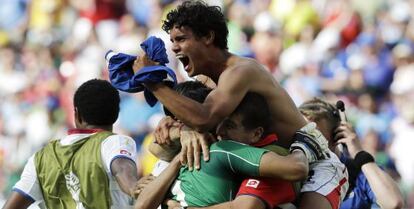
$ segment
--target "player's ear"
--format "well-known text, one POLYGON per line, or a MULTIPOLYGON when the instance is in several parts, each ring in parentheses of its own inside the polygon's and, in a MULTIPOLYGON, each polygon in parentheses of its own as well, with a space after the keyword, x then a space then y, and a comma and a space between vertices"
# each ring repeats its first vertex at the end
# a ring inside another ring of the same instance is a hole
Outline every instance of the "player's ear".
POLYGON ((212 31, 209 31, 209 33, 207 35, 203 37, 204 41, 204 42, 206 45, 210 45, 214 43, 215 35, 216 34, 212 31))
POLYGON ((263 136, 264 132, 264 128, 262 127, 257 127, 256 129, 255 127, 254 136, 254 137, 258 139, 259 141, 263 136))
POLYGON ((74 109, 75 123, 82 124, 82 118, 76 106, 74 109))

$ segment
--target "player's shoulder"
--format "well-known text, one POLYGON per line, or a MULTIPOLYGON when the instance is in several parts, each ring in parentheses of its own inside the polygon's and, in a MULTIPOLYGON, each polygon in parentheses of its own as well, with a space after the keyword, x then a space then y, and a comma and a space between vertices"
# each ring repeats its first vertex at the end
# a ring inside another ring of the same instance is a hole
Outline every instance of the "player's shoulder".
POLYGON ((257 70, 261 68, 263 66, 254 59, 245 57, 241 57, 237 56, 238 57, 234 57, 234 60, 228 65, 230 66, 229 69, 234 70, 244 70, 246 71, 257 70))
POLYGON ((268 145, 267 145, 261 148, 263 148, 269 150, 279 155, 285 156, 289 154, 289 149, 286 148, 276 144, 270 144, 268 145))
POLYGON ((254 59, 245 57, 234 56, 231 60, 227 63, 228 67, 223 73, 224 75, 233 76, 231 77, 238 76, 246 76, 253 77, 259 73, 260 74, 265 71, 264 67, 254 59))
POLYGON ((109 135, 106 139, 106 140, 108 139, 112 140, 116 139, 117 140, 134 140, 129 136, 121 134, 117 134, 115 133, 111 135, 109 135))
POLYGON ((221 140, 212 144, 210 148, 210 150, 230 150, 234 148, 237 148, 249 146, 249 145, 235 141, 228 139, 226 140, 221 140))
POLYGON ((130 137, 126 135, 118 134, 114 134, 109 136, 102 142, 105 144, 125 144, 123 143, 131 144, 135 144, 135 141, 130 137))

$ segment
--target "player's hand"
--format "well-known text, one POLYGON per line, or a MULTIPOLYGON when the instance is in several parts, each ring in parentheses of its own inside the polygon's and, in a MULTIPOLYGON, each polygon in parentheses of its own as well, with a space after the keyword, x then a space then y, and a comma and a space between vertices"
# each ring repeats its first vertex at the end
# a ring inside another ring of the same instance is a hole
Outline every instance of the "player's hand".
POLYGON ((132 193, 132 196, 136 199, 137 199, 139 195, 147 185, 153 181, 156 177, 152 175, 148 175, 141 178, 136 182, 134 189, 132 193))
POLYGON ((310 164, 320 160, 324 160, 330 158, 328 142, 322 134, 317 128, 316 130, 316 124, 313 122, 308 124, 304 127, 297 131, 294 136, 294 141, 291 146, 290 149, 291 152, 298 149, 304 153, 310 164))
POLYGON ((180 140, 182 148, 180 155, 180 160, 183 165, 186 163, 191 171, 194 167, 199 170, 200 166, 200 156, 202 151, 203 155, 204 161, 209 161, 209 144, 215 140, 211 134, 207 133, 200 133, 191 129, 184 125, 180 132, 180 140))
POLYGON ((133 64, 133 69, 134 73, 137 73, 140 69, 144 67, 151 66, 159 65, 159 63, 151 60, 142 50, 138 55, 133 64))
POLYGON ((160 121, 154 131, 154 139, 157 144, 162 145, 171 145, 172 140, 177 139, 181 136, 179 134, 179 130, 183 125, 183 124, 173 119, 172 117, 167 116, 160 120, 160 121), (176 133, 174 135, 170 135, 170 131, 172 128, 176 128, 177 130, 172 133, 176 133))
POLYGON ((351 124, 345 122, 341 122, 341 123, 334 131, 334 140, 338 143, 342 143, 346 145, 349 153, 352 158, 354 158, 357 153, 363 150, 359 140, 356 134, 351 125, 351 124))

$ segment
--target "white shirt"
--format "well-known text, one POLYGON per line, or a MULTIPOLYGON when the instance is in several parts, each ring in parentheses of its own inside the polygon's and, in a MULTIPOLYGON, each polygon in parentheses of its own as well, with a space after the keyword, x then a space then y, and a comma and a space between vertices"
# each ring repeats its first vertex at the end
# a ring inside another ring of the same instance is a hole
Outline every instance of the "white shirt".
MULTIPOLYGON (((131 159, 135 163, 137 154, 135 142, 132 138, 122 135, 111 135, 104 140, 101 145, 101 156, 104 168, 107 174, 109 181, 109 187, 112 200, 112 204, 111 209, 124 209, 133 208, 134 203, 132 198, 121 190, 116 180, 111 172, 111 162, 119 157, 131 159)), ((13 190, 35 201, 41 208, 45 208, 42 194, 38 180, 34 160, 34 155, 29 158, 21 175, 21 179, 14 186, 13 190)), ((92 134, 71 134, 60 140, 60 145, 69 145, 85 138, 92 134)))
POLYGON ((158 160, 155 164, 153 169, 151 173, 154 176, 158 176, 167 168, 170 163, 171 162, 169 162, 162 160, 158 160))

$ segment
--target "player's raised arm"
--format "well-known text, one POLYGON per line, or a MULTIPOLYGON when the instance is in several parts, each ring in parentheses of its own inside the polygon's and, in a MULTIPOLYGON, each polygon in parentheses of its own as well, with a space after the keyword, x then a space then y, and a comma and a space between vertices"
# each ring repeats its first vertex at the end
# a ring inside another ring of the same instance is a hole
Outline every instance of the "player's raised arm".
POLYGON ((213 128, 227 116, 231 114, 240 102, 250 87, 248 85, 250 77, 249 76, 249 70, 244 69, 247 68, 243 66, 235 69, 230 69, 222 73, 222 74, 218 82, 217 88, 211 92, 203 103, 200 103, 179 94, 162 83, 156 84, 147 84, 147 86, 162 104, 176 116, 180 120, 187 125, 199 131, 207 131, 213 128))
POLYGON ((343 143, 347 146, 350 156, 354 162, 357 162, 358 167, 366 177, 370 187, 369 196, 372 197, 374 193, 374 198, 378 204, 382 208, 402 208, 404 203, 401 193, 396 182, 383 170, 376 164, 374 158, 368 153, 363 150, 359 140, 357 136, 352 127, 352 125, 346 122, 342 122, 335 130, 335 140, 337 140, 337 143, 343 143))

